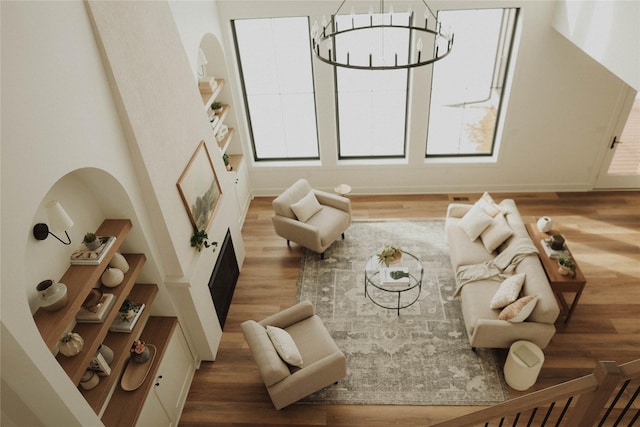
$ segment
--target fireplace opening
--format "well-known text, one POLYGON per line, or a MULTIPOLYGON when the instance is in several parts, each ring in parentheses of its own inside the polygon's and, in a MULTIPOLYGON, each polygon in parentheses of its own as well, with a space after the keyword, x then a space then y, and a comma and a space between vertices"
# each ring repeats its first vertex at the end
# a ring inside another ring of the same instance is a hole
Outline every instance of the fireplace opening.
POLYGON ((219 255, 211 275, 208 285, 221 328, 223 329, 236 285, 239 274, 239 269, 231 236, 229 228, 228 229, 220 249, 219 255))

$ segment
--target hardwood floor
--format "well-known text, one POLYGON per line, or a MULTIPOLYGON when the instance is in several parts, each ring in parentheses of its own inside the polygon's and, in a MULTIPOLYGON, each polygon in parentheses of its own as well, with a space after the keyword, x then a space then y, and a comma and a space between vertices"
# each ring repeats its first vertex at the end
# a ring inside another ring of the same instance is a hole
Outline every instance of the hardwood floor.
MULTIPOLYGON (((228 316, 216 362, 204 362, 196 373, 180 422, 181 426, 262 426, 266 425, 329 426, 365 425, 370 426, 425 426, 479 409, 479 407, 384 406, 294 404, 278 412, 273 408, 240 329, 240 323, 247 319, 260 319, 295 303, 301 251, 294 243, 289 249, 284 240, 275 235, 271 222, 271 198, 256 198, 251 204, 243 230, 247 255, 228 316)), ((640 192, 591 192, 581 193, 494 193, 494 198, 499 201, 505 198, 514 198, 524 219, 534 223, 539 216, 550 216, 566 239, 587 280, 585 291, 569 324, 565 325, 561 319, 556 323, 557 333, 545 351, 545 361, 537 383, 529 392, 590 373, 598 360, 613 360, 621 363, 640 358, 640 192)), ((467 197, 474 202, 480 194, 457 194, 451 195, 373 196, 352 196, 353 219, 443 219, 448 205, 456 197, 467 197)), ((511 398, 524 394, 511 390, 511 398)), ((506 350, 501 350, 502 357, 506 357, 506 350)))

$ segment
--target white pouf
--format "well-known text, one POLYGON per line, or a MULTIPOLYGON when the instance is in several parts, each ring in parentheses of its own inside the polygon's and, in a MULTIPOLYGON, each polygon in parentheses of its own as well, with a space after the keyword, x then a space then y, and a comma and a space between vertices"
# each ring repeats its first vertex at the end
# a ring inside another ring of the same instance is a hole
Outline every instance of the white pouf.
POLYGON ((544 355, 541 349, 532 342, 522 340, 514 342, 511 346, 505 363, 504 370, 505 379, 508 385, 516 390, 523 391, 534 385, 536 381, 544 361, 544 355))

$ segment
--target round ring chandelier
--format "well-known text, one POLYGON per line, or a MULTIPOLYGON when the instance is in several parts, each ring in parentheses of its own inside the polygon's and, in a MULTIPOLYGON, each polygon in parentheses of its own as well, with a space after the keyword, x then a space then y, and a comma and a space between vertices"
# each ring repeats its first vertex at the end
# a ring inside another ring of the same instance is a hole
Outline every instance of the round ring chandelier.
POLYGON ((350 14, 339 14, 347 0, 343 0, 329 22, 324 17, 321 27, 316 21, 311 29, 312 49, 316 57, 321 61, 333 66, 365 70, 382 70, 405 69, 428 65, 446 57, 452 51, 454 36, 451 31, 443 31, 442 24, 426 3, 422 0, 425 9, 423 22, 419 24, 414 23, 415 15, 411 8, 405 13, 394 13, 392 4, 385 12, 384 0, 381 0, 379 12, 375 13, 371 5, 367 15, 356 15, 352 7, 350 14), (349 38, 370 39, 372 43, 380 44, 375 48, 371 48, 369 52, 362 52, 363 46, 359 45, 359 52, 340 47, 342 42, 349 38), (385 37, 389 39, 394 38, 392 32, 396 34, 395 39, 402 40, 401 49, 394 50, 393 55, 380 53, 390 49, 385 44, 385 37), (433 41, 433 48, 431 52, 425 52, 423 37, 433 41), (411 48, 415 39, 415 50, 411 48))

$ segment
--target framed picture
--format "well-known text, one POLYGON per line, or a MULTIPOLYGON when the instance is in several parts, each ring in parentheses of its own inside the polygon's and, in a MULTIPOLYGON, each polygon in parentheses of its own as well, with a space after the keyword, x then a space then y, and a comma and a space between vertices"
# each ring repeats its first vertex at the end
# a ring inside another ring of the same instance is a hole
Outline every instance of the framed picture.
POLYGON ((186 209, 192 225, 198 230, 207 230, 213 219, 214 213, 222 193, 208 150, 204 141, 201 141, 177 183, 178 190, 186 209))

